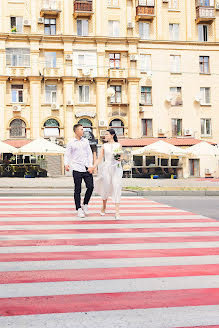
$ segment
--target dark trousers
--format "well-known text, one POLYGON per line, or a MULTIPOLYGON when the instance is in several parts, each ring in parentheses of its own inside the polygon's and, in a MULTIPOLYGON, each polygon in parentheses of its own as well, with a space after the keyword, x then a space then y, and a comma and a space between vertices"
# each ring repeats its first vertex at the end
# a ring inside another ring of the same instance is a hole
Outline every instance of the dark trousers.
POLYGON ((84 205, 88 205, 89 202, 92 194, 93 192, 94 186, 93 179, 93 175, 88 172, 89 171, 83 172, 73 171, 73 178, 75 187, 74 188, 74 197, 76 209, 77 211, 80 207, 81 209, 81 190, 82 178, 84 181, 87 189, 86 191, 84 201, 84 205))

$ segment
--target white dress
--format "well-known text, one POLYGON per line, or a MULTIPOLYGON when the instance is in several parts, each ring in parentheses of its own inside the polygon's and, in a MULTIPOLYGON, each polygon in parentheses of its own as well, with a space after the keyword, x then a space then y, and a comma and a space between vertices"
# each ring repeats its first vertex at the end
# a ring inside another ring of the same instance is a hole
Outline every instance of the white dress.
POLYGON ((113 150, 123 147, 118 143, 105 143, 103 147, 104 147, 104 162, 99 166, 98 171, 98 176, 96 180, 95 187, 96 192, 100 194, 101 198, 104 200, 111 196, 114 203, 120 203, 121 198, 122 184, 123 169, 122 168, 121 162, 114 159, 113 150))

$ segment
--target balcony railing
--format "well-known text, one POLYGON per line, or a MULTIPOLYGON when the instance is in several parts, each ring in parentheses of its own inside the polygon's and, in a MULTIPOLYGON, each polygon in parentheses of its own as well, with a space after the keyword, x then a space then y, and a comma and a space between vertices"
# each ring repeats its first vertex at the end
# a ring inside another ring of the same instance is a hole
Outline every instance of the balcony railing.
POLYGON ((41 5, 41 15, 48 14, 58 15, 61 11, 61 4, 60 0, 42 0, 41 5))
POLYGON ((215 8, 215 1, 213 0, 209 0, 209 2, 205 2, 202 0, 196 0, 196 19, 197 23, 202 22, 209 22, 213 21, 216 17, 215 8))
POLYGON ((31 75, 31 69, 26 67, 6 67, 6 75, 10 77, 14 77, 25 78, 31 75))
POLYGON ((141 1, 139 0, 136 9, 136 20, 144 19, 148 19, 152 20, 154 18, 155 14, 155 5, 154 0, 147 0, 141 1))
POLYGON ((126 79, 128 77, 127 74, 127 70, 123 69, 111 69, 111 67, 108 71, 108 76, 111 80, 114 79, 126 79))
POLYGON ((44 70, 43 75, 48 78, 50 77, 53 78, 61 78, 59 77, 63 76, 63 70, 59 67, 45 67, 44 70))
POLYGON ((80 16, 88 16, 88 17, 92 15, 93 14, 92 7, 92 0, 86 0, 82 1, 78 0, 75 0, 74 3, 74 15, 75 17, 80 16))

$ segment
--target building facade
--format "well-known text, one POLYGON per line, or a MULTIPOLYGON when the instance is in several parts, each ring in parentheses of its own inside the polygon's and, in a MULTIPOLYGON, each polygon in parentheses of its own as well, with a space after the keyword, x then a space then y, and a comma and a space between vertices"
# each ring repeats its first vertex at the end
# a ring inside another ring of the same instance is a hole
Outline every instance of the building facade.
POLYGON ((59 144, 65 145, 73 136, 73 124, 80 122, 100 140, 108 126, 112 126, 121 137, 131 138, 154 137, 180 138, 191 137, 219 143, 219 4, 212 0, 94 0, 1 0, 0 11, 0 139, 35 139, 39 137, 56 138, 59 144))

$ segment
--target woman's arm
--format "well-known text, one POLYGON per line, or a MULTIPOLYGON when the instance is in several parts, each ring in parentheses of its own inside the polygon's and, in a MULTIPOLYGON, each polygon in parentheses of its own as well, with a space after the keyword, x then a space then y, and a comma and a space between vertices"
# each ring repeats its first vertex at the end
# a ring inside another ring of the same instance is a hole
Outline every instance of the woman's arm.
POLYGON ((104 156, 104 147, 103 145, 100 151, 100 153, 98 159, 97 158, 94 164, 94 168, 95 168, 99 165, 102 160, 104 156))

